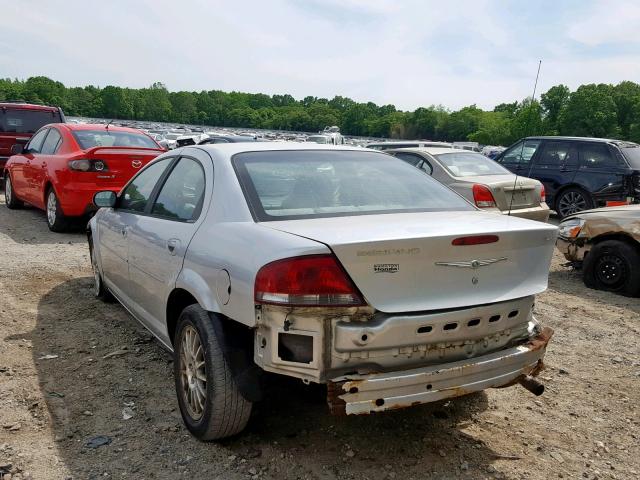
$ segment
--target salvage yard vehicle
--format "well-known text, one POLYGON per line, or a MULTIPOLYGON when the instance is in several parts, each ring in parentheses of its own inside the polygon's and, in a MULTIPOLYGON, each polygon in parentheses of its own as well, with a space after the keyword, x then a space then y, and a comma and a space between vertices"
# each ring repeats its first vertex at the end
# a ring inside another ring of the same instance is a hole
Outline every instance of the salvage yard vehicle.
POLYGON ((551 137, 528 137, 519 141, 497 156, 495 160, 514 173, 539 180, 544 184, 549 204, 561 219, 587 209, 624 204, 637 203, 640 198, 640 145, 625 141, 594 138, 549 136, 551 137))
POLYGON ((481 209, 544 222, 549 218, 550 210, 545 201, 545 188, 539 181, 515 175, 497 163, 481 154, 459 149, 430 147, 428 148, 398 149, 386 150, 386 152, 418 168, 466 198, 481 209))
POLYGON ((64 124, 65 120, 63 112, 59 107, 48 106, 15 101, 17 102, 0 102, 0 178, 4 174, 6 161, 11 154, 11 149, 16 143, 26 144, 33 134, 43 126, 47 124, 59 122, 64 124))
POLYGON ((559 235, 556 247, 575 268, 582 269, 584 282, 587 287, 614 292, 628 296, 640 296, 640 205, 626 205, 628 206, 611 207, 584 211, 566 218, 559 226, 559 235))
POLYGON ((423 141, 418 140, 414 141, 392 141, 372 143, 367 144, 366 148, 377 150, 383 150, 403 148, 415 148, 430 147, 453 148, 451 143, 435 141, 423 141))
POLYGON ((162 154, 140 172, 120 191, 97 192, 94 202, 100 209, 89 223, 88 238, 98 299, 116 298, 173 353, 177 396, 183 420, 193 435, 205 441, 226 437, 244 430, 254 402, 261 399, 261 370, 327 385, 330 410, 338 414, 365 414, 425 403, 519 383, 538 395, 545 388, 535 379, 553 331, 539 324, 533 314, 534 296, 546 289, 557 228, 540 222, 484 213, 428 175, 416 174, 414 167, 383 153, 356 147, 257 142, 187 147, 162 154))
POLYGON ((25 202, 46 211, 49 229, 56 232, 66 231, 73 220, 92 214, 95 210, 92 199, 96 191, 107 189, 119 190, 136 172, 159 154, 165 151, 149 136, 138 130, 122 127, 86 124, 60 124, 47 125, 39 130, 25 146, 17 144, 12 147, 13 156, 9 158, 5 168, 5 198, 8 209, 19 209, 25 202))

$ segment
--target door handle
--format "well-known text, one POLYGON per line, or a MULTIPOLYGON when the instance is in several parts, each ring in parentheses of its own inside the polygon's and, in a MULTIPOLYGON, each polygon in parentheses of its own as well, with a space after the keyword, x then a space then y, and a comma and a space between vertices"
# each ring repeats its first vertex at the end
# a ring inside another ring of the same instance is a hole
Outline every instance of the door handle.
POLYGON ((167 248, 171 255, 175 255, 180 244, 180 241, 177 239, 171 239, 167 241, 167 248))

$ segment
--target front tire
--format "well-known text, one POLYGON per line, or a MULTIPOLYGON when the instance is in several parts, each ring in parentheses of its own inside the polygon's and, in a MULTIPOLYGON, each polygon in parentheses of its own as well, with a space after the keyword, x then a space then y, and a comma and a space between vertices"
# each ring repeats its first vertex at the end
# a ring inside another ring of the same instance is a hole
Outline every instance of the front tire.
MULTIPOLYGON (((106 303, 111 303, 114 301, 114 297, 104 284, 101 273, 98 266, 93 247, 92 242, 90 245, 90 255, 93 273, 94 275, 94 286, 93 291, 96 298, 106 303)), ((91 243, 93 240, 91 239, 91 243)))
POLYGON ((570 215, 593 208, 594 204, 593 200, 590 194, 579 188, 568 188, 560 193, 556 202, 556 212, 559 218, 562 219, 570 215))
POLYGON ((47 223, 50 230, 58 233, 67 231, 69 228, 69 219, 63 213, 57 196, 53 188, 50 188, 47 194, 46 210, 47 218, 47 223))
POLYGON ((624 242, 616 240, 607 240, 599 243, 594 246, 585 258, 583 266, 583 279, 586 286, 595 289, 615 292, 627 296, 640 296, 640 254, 636 248, 624 242))
POLYGON ((10 209, 18 209, 23 207, 23 202, 17 199, 15 195, 15 191, 14 191, 12 182, 9 175, 7 173, 5 180, 5 200, 6 206, 10 209))
POLYGON ((176 391, 182 417, 187 428, 195 437, 203 441, 217 440, 240 433, 246 426, 251 412, 252 404, 243 397, 239 391, 223 352, 220 340, 216 334, 208 313, 198 305, 191 305, 183 310, 179 318, 174 341, 174 371, 176 391))

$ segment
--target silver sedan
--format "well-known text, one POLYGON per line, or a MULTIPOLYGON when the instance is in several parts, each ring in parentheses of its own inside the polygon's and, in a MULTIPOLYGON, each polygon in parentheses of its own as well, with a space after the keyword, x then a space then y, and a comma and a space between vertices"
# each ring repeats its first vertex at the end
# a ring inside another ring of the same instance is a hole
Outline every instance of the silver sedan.
POLYGON ((426 147, 426 148, 408 148, 389 150, 385 151, 421 169, 486 211, 492 211, 544 222, 549 218, 550 210, 545 201, 544 185, 537 180, 516 175, 482 154, 453 148, 426 147))
POLYGON ((253 403, 261 399, 261 375, 263 370, 329 386, 329 407, 334 413, 360 414, 424 403, 519 382, 538 395, 544 389, 532 376, 538 372, 552 330, 540 325, 531 313, 535 295, 545 290, 556 234, 555 227, 512 217, 486 214, 424 173, 416 175, 414 167, 383 153, 351 147, 336 147, 311 144, 239 143, 187 147, 164 153, 138 173, 121 192, 100 191, 93 200, 100 209, 90 222, 88 235, 97 297, 106 301, 114 297, 174 354, 175 383, 181 414, 188 429, 199 439, 210 440, 233 435, 245 428, 253 403))

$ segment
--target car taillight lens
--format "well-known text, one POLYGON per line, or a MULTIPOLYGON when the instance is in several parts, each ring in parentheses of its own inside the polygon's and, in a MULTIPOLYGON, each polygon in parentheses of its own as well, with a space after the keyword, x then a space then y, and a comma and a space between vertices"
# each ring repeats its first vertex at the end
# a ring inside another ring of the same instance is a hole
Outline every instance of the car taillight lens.
POLYGON ((496 204, 495 200, 491 192, 487 186, 480 184, 474 184, 472 188, 473 195, 474 201, 477 207, 482 208, 495 208, 496 204))
POLYGON ((541 188, 541 194, 540 192, 541 198, 541 203, 547 202, 546 201, 546 191, 544 185, 542 185, 541 188))
POLYGON ((76 171, 88 172, 89 171, 96 172, 108 170, 106 163, 102 160, 86 159, 79 159, 77 160, 73 160, 68 163, 69 169, 76 171))
POLYGON ((272 262, 262 267, 257 274, 255 282, 255 303, 295 306, 354 306, 365 305, 362 297, 337 260, 333 255, 310 255, 289 258, 272 262))

